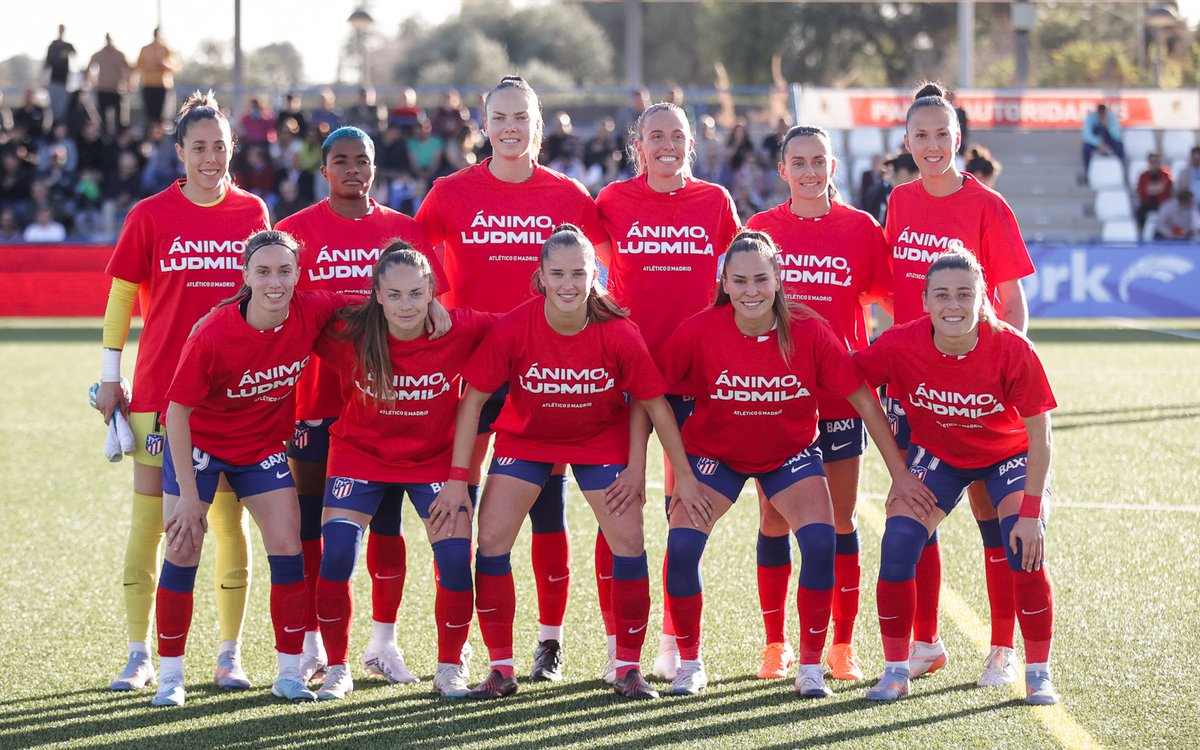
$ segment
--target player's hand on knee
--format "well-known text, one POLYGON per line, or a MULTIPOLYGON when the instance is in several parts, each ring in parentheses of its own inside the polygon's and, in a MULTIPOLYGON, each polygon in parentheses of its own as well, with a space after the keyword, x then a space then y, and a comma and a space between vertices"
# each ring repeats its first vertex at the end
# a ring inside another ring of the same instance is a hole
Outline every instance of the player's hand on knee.
POLYGON ((627 509, 635 506, 640 507, 645 505, 645 475, 644 470, 634 466, 629 466, 620 472, 614 481, 605 490, 605 505, 610 515, 619 516, 627 509))
POLYGON ((1018 519, 1010 535, 1009 543, 1013 553, 1021 555, 1021 568, 1028 573, 1040 569, 1044 559, 1044 529, 1039 518, 1023 518, 1018 519))

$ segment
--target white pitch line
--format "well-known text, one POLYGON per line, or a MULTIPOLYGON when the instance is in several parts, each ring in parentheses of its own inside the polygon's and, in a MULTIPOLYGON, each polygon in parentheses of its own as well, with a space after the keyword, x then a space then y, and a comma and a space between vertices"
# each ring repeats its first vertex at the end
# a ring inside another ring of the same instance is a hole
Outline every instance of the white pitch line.
MULTIPOLYGON (((1056 705, 1034 707, 1030 710, 1063 747, 1071 749, 1102 750, 1102 745, 1079 723, 1061 703, 1056 705)), ((940 596, 940 604, 957 626, 973 643, 980 657, 986 656, 990 649, 990 628, 961 597, 955 590, 943 583, 940 596)), ((882 537, 886 518, 881 508, 870 504, 860 504, 859 508, 860 518, 882 537)), ((1011 685, 1013 694, 1020 699, 1025 699, 1024 685, 1021 679, 1011 685)))
POLYGON ((1140 323, 1132 319, 1120 319, 1116 321, 1118 325, 1126 328, 1165 335, 1169 335, 1191 340, 1200 340, 1200 331, 1194 331, 1182 329, 1170 329, 1150 327, 1140 323))

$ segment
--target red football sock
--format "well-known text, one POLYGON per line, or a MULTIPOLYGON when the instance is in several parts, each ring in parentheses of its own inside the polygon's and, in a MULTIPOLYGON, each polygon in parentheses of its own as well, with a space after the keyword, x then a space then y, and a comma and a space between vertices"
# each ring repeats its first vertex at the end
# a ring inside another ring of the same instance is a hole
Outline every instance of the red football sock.
POLYGON ((896 582, 879 580, 877 584, 877 603, 885 660, 897 662, 907 662, 909 656, 910 642, 917 595, 915 581, 911 580, 896 582))
POLYGON ((787 610, 787 597, 792 568, 790 561, 787 565, 769 566, 757 565, 757 578, 760 607, 765 630, 766 644, 786 642, 785 626, 787 610))
POLYGON ((925 545, 916 567, 916 607, 913 622, 913 638, 917 641, 932 643, 938 641, 938 613, 942 572, 942 565, 939 542, 925 545))
POLYGON ((515 591, 512 573, 494 576, 477 572, 475 582, 476 610, 482 635, 492 661, 512 659, 512 635, 515 612, 515 591))
POLYGON ((536 582, 540 623, 549 626, 562 626, 567 604, 570 579, 569 556, 569 540, 568 531, 559 531, 532 534, 531 548, 533 568, 536 582))
POLYGON ((852 553, 835 555, 835 585, 832 606, 832 617, 834 624, 834 644, 852 643, 855 623, 859 610, 861 573, 860 556, 857 551, 852 553))
POLYGON ((695 660, 699 658, 701 639, 701 628, 703 605, 703 592, 688 596, 673 596, 668 593, 666 597, 674 627, 675 635, 681 659, 688 660, 695 660))
POLYGON ((798 660, 800 664, 815 664, 820 663, 828 630, 833 593, 831 589, 815 590, 798 585, 796 598, 801 634, 800 632, 798 660))
POLYGON ((650 602, 648 576, 636 580, 612 580, 612 597, 616 628, 616 658, 621 661, 639 662, 648 622, 650 602))
POLYGON ((1003 547, 986 547, 984 550, 986 578, 991 618, 991 645, 1013 648, 1016 616, 1013 575, 1003 547))
POLYGON ((180 593, 158 586, 156 598, 156 616, 158 636, 158 652, 160 657, 183 657, 193 612, 193 592, 180 593))
POLYGON ((317 610, 320 630, 330 665, 347 664, 348 648, 353 612, 352 588, 350 580, 340 581, 331 581, 322 577, 318 580, 317 595, 317 610))
POLYGON ((1014 592, 1018 616, 1025 645, 1026 663, 1037 663, 1048 662, 1049 658, 1053 633, 1053 593, 1048 573, 1044 567, 1034 572, 1013 571, 1014 592))
POLYGON ((611 636, 617 634, 613 603, 613 582, 612 578, 613 560, 612 552, 602 532, 598 530, 596 540, 594 554, 594 568, 601 614, 604 624, 606 635, 611 636))
POLYGON ((318 631, 317 608, 317 590, 323 547, 323 540, 319 537, 311 540, 301 540, 304 565, 305 607, 305 616, 304 623, 306 631, 318 631))
POLYGON ((406 574, 406 543, 403 535, 385 535, 372 532, 368 535, 367 554, 367 566, 372 582, 372 616, 374 620, 383 623, 395 623, 401 602, 406 574))
POLYGON ((664 558, 662 568, 662 589, 664 597, 663 619, 661 633, 667 636, 675 636, 675 630, 669 604, 669 597, 667 593, 667 561, 668 553, 664 550, 664 558))
POLYGON ((473 612, 473 590, 451 591, 439 585, 436 589, 435 614, 437 625, 438 663, 460 664, 462 648, 467 639, 473 612))
POLYGON ((284 654, 301 654, 304 640, 304 626, 307 603, 306 585, 303 580, 288 584, 278 584, 272 583, 270 595, 270 611, 275 634, 275 650, 284 654))

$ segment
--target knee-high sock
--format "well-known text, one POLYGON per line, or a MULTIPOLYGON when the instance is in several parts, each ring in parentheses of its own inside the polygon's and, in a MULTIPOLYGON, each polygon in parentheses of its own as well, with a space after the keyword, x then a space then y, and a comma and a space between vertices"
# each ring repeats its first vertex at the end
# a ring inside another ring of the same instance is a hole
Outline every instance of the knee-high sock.
POLYGON ((216 604, 221 641, 239 641, 244 621, 250 581, 251 550, 248 538, 249 530, 249 516, 232 491, 217 491, 208 516, 209 529, 212 533, 215 549, 216 604))
POLYGON ((306 594, 305 617, 305 631, 316 631, 318 627, 316 612, 317 606, 316 602, 318 581, 322 555, 321 522, 324 498, 320 495, 298 495, 300 513, 300 536, 304 563, 303 578, 306 594))
POLYGON ((708 537, 703 532, 688 528, 672 528, 668 533, 667 556, 667 603, 670 608, 680 657, 685 660, 695 660, 700 658, 703 599, 703 586, 700 571, 700 562, 708 537))
POLYGON ((125 554, 123 576, 123 590, 126 612, 129 641, 147 642, 150 635, 150 618, 156 595, 156 583, 160 564, 158 556, 159 545, 163 535, 163 501, 161 496, 140 494, 135 492, 132 499, 130 530, 125 554))
POLYGON ((893 662, 907 662, 916 605, 917 592, 915 578, 918 561, 927 540, 927 531, 921 523, 909 518, 896 516, 887 520, 881 547, 880 571, 877 586, 877 603, 885 660, 893 662))
POLYGON ((1013 647, 1016 616, 1014 593, 1014 582, 1003 542, 1000 523, 998 518, 986 521, 977 521, 983 542, 986 580, 991 619, 991 646, 1013 647))
POLYGON ((485 556, 477 553, 475 582, 476 608, 481 632, 492 663, 512 660, 512 634, 515 611, 515 591, 509 553, 496 556, 485 556))
POLYGON ((613 611, 613 554, 602 531, 598 529, 594 553, 594 567, 601 615, 604 623, 606 636, 614 636, 616 632, 616 623, 613 611))
POLYGON ((570 578, 570 548, 565 515, 567 484, 565 475, 557 474, 550 476, 530 510, 532 536, 531 543, 532 560, 538 598, 539 624, 552 627, 561 627, 567 606, 570 578))
POLYGON ((650 603, 647 556, 644 551, 641 555, 634 557, 613 556, 612 600, 616 627, 617 678, 623 678, 629 670, 638 664, 647 628, 650 603))
POLYGON ((833 644, 852 643, 854 628, 859 609, 861 576, 859 535, 856 529, 848 534, 837 534, 834 567, 835 583, 832 610, 832 616, 834 624, 833 644))
POLYGON ((403 534, 387 535, 372 531, 367 538, 367 566, 372 582, 372 608, 374 621, 384 623, 395 623, 402 598, 406 575, 406 543, 403 534))
POLYGON ((780 643, 786 641, 785 627, 787 610, 787 597, 792 567, 790 540, 787 534, 777 537, 767 536, 759 532, 756 547, 757 569, 757 580, 761 614, 763 619, 766 643, 780 643))
POLYGON ((932 643, 938 640, 938 616, 942 570, 942 563, 936 530, 926 544, 917 563, 915 576, 916 588, 916 608, 913 625, 913 636, 914 640, 932 643))
POLYGON ((474 595, 470 566, 470 542, 466 539, 453 538, 440 541, 432 545, 434 557, 440 572, 435 599, 435 615, 437 623, 438 663, 460 664, 463 645, 467 639, 472 616, 474 595))
POLYGON ((316 614, 330 665, 346 664, 353 612, 353 599, 351 581, 360 549, 363 530, 358 524, 343 518, 330 520, 322 526, 322 537, 324 554, 321 561, 317 592, 316 614))
POLYGON ((669 552, 664 552, 664 558, 662 568, 662 588, 664 596, 663 619, 661 633, 665 636, 675 637, 675 631, 667 594, 667 575, 669 563, 669 552))
POLYGON ((834 583, 834 567, 836 535, 832 524, 810 523, 796 530, 795 535, 801 556, 801 566, 797 591, 797 606, 801 631, 798 658, 800 665, 820 664, 829 625, 834 583))
POLYGON ((158 652, 160 657, 183 657, 193 612, 193 593, 197 566, 177 566, 164 559, 157 595, 158 652))
POLYGON ((304 578, 304 563, 302 555, 267 555, 271 574, 270 612, 275 633, 275 648, 278 653, 296 655, 301 654, 303 645, 307 603, 307 596, 304 578))
POLYGON ((1014 592, 1025 648, 1027 663, 1044 663, 1049 661, 1053 631, 1053 620, 1054 608, 1052 588, 1048 572, 1044 565, 1039 570, 1030 572, 1022 571, 1013 571, 1014 592))

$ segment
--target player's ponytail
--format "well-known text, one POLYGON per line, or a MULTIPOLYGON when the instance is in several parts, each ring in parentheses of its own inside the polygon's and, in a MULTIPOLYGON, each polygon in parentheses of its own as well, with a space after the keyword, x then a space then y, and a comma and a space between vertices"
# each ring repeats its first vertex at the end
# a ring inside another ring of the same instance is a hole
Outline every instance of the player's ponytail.
POLYGON ((436 279, 427 258, 405 241, 396 238, 382 250, 373 270, 372 289, 363 305, 344 308, 337 315, 345 324, 337 333, 338 338, 353 343, 357 370, 363 380, 362 386, 369 386, 370 392, 360 387, 361 396, 364 402, 372 401, 393 403, 397 394, 392 386, 393 376, 389 339, 389 328, 384 310, 378 299, 382 275, 394 266, 406 266, 416 269, 419 275, 427 281, 430 300, 436 295, 436 279))
MULTIPOLYGON (((300 245, 290 234, 282 231, 265 229, 252 233, 243 243, 243 252, 241 262, 244 275, 254 254, 259 250, 265 247, 275 245, 283 246, 291 252, 299 265, 300 245)), ((239 304, 251 298, 252 291, 243 279, 241 287, 234 295, 219 302, 217 308, 233 304, 239 304)))
POLYGON ((775 329, 780 352, 785 362, 790 364, 790 359, 794 351, 794 343, 792 338, 791 323, 793 319, 820 318, 818 314, 807 306, 790 301, 785 294, 780 277, 779 252, 770 236, 762 231, 744 230, 736 235, 724 255, 721 264, 720 283, 718 287, 713 307, 718 307, 731 304, 731 299, 724 287, 727 277, 728 263, 732 256, 741 253, 752 253, 767 261, 776 275, 778 286, 772 304, 772 310, 775 316, 775 329))
POLYGON ((914 95, 914 100, 906 113, 906 126, 917 109, 932 107, 943 109, 950 115, 951 127, 956 132, 960 131, 956 112, 949 100, 950 93, 940 81, 932 81, 926 80, 919 83, 914 95))
POLYGON ((629 311, 617 303, 600 283, 596 270, 596 256, 594 247, 591 242, 576 225, 565 223, 555 227, 548 239, 544 242, 541 250, 539 268, 532 276, 531 287, 533 291, 544 297, 547 292, 541 278, 541 271, 551 250, 561 247, 577 247, 583 249, 587 266, 592 270, 594 277, 589 287, 586 300, 589 322, 603 322, 616 318, 625 318, 629 316, 629 311))
POLYGON ((987 288, 983 268, 971 251, 961 247, 955 247, 942 253, 933 262, 926 273, 925 293, 928 293, 930 281, 935 273, 946 270, 958 270, 968 272, 975 286, 976 295, 980 302, 980 319, 996 331, 1002 326, 987 294, 987 288))

